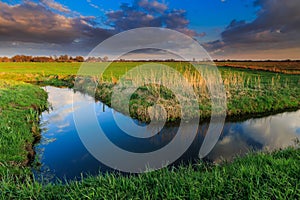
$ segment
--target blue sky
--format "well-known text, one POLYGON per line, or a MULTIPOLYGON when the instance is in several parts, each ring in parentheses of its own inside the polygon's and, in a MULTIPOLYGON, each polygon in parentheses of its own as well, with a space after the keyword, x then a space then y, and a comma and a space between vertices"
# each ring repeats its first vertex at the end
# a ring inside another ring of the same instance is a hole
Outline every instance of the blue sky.
MULTIPOLYGON (((206 31, 210 33, 206 39, 216 39, 219 35, 222 30, 234 19, 241 20, 251 21, 255 19, 256 13, 257 8, 253 5, 254 1, 252 0, 241 0, 231 0, 227 1, 217 0, 174 0, 172 1, 165 1, 167 6, 171 9, 182 9, 187 11, 187 18, 190 22, 189 27, 200 32, 206 31)), ((99 21, 105 17, 105 12, 109 11, 118 10, 122 3, 132 4, 133 0, 121 1, 99 0, 89 0, 91 1, 83 0, 69 1, 63 0, 65 1, 58 1, 70 8, 71 10, 76 11, 83 15, 88 16, 95 16, 99 18, 99 21)))
POLYGON ((294 0, 171 0, 124 0, 120 1, 102 0, 29 0, 24 1, 16 0, 2 0, 0 4, 0 55, 28 54, 37 55, 52 55, 56 54, 86 55, 97 44, 115 34, 134 28, 152 26, 170 28, 186 34, 196 39, 210 54, 213 58, 222 59, 299 59, 299 43, 300 11, 300 0, 294 0))

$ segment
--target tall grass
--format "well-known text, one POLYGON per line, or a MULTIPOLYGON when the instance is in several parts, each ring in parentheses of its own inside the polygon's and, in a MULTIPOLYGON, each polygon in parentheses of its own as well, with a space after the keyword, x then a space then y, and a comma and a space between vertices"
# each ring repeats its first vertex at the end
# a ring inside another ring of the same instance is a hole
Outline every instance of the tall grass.
MULTIPOLYGON (((288 109, 300 109, 300 75, 289 75, 274 73, 221 67, 219 70, 221 74, 226 93, 228 111, 227 112, 228 117, 235 118, 239 118, 246 115, 262 115, 265 113, 279 112, 288 109)), ((197 96, 200 110, 198 114, 203 119, 209 118, 211 110, 210 94, 207 88, 207 83, 200 73, 197 72, 194 68, 189 65, 182 65, 171 63, 170 65, 184 76, 188 83, 187 86, 181 81, 171 72, 165 72, 158 77, 153 70, 149 67, 147 79, 150 79, 150 82, 158 82, 160 78, 165 84, 165 88, 156 84, 144 84, 146 78, 138 72, 128 74, 124 82, 130 83, 134 82, 133 86, 140 86, 132 96, 130 104, 130 113, 132 117, 137 118, 143 121, 149 121, 150 117, 148 114, 147 107, 152 106, 156 103, 162 104, 166 110, 168 121, 174 121, 180 119, 181 113, 181 108, 178 101, 172 91, 167 88, 171 85, 182 90, 182 93, 185 93, 185 88, 192 87, 197 96)), ((83 85, 87 86, 86 91, 89 84, 93 85, 98 84, 99 86, 95 96, 106 104, 111 105, 111 97, 113 88, 118 81, 122 76, 117 77, 113 73, 109 78, 105 73, 99 80, 96 76, 91 80, 87 80, 89 83, 82 80, 83 85)), ((210 83, 218 83, 218 81, 213 75, 209 75, 210 83)), ((125 106, 121 104, 113 108, 122 112, 125 106)), ((195 116, 195 110, 191 110, 191 116, 195 116)), ((205 72, 202 73, 215 73, 209 70, 205 72)), ((124 99, 120 98, 118 102, 124 102, 124 99)))
MULTIPOLYGON (((227 100, 228 116, 232 118, 240 118, 240 116, 251 116, 262 115, 265 113, 279 112, 288 109, 300 109, 300 90, 298 85, 300 84, 300 75, 291 75, 245 69, 222 67, 218 67, 222 77, 226 92, 227 100)), ((48 85, 73 87, 75 81, 75 77, 81 63, 0 63, 0 78, 10 79, 48 85)), ((179 119, 180 115, 180 107, 176 99, 168 97, 175 97, 166 87, 162 88, 149 84, 141 87, 132 97, 130 112, 132 116, 143 121, 149 121, 148 111, 147 107, 151 106, 155 103, 161 103, 167 109, 168 121, 174 121, 179 119)), ((95 95, 97 99, 109 105, 111 104, 111 97, 113 86, 118 82, 119 78, 138 65, 146 64, 141 62, 115 62, 110 65, 100 77, 94 76, 90 80, 84 79, 92 85, 98 82, 99 86, 95 95)), ((168 65, 182 74, 193 88, 198 98, 199 106, 200 110, 198 114, 203 119, 210 117, 211 107, 210 96, 208 92, 206 84, 201 74, 197 73, 189 63, 181 62, 167 62, 158 64, 168 65)), ((168 82, 168 85, 183 87, 181 83, 172 77, 172 74, 166 74, 161 77, 168 82)), ((90 73, 97 72, 99 67, 103 67, 108 63, 89 63, 89 69, 90 73)), ((276 65, 284 64, 284 68, 294 68, 283 62, 279 62, 276 65)), ((137 74, 133 77, 128 77, 128 81, 133 78, 137 79, 139 75, 137 74)), ((271 63, 258 63, 263 66, 271 63)), ((191 116, 196 115, 191 110, 191 116)), ((88 90, 88 88, 80 88, 84 90, 88 90)), ((115 108, 121 111, 123 108, 115 108)), ((85 91, 91 93, 95 91, 85 91)), ((151 74, 151 68, 148 73, 151 74)))

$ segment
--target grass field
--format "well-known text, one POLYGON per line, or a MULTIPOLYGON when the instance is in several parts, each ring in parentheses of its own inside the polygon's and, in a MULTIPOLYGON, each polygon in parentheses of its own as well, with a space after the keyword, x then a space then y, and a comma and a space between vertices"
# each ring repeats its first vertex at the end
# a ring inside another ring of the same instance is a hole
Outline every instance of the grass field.
POLYGON ((247 62, 248 61, 241 62, 243 61, 235 62, 230 61, 228 62, 216 62, 216 65, 221 66, 225 66, 248 69, 259 70, 265 71, 278 72, 288 74, 300 74, 300 62, 298 61, 283 61, 279 62, 273 61, 268 61, 270 62, 265 61, 247 62))
MULTIPOLYGON (((38 74, 51 75, 55 74, 66 75, 76 74, 79 68, 82 63, 57 63, 53 62, 47 63, 33 63, 35 62, 21 63, 9 62, 5 63, 0 61, 0 72, 5 72, 26 73, 31 74, 33 73, 38 74)), ((216 66, 222 66, 242 68, 249 69, 267 71, 277 72, 291 74, 300 74, 300 61, 284 61, 280 62, 272 61, 271 62, 263 61, 258 62, 258 61, 250 62, 244 61, 234 62, 230 61, 226 62, 217 61, 215 62, 216 66)), ((126 62, 127 69, 128 71, 131 67, 143 62, 126 62)), ((126 66, 124 70, 124 63, 123 62, 116 64, 120 67, 116 71, 126 70, 126 66)), ((173 65, 181 65, 180 61, 179 63, 173 63, 173 65)))
MULTIPOLYGON (((300 108, 300 88, 298 87, 300 83, 300 75, 289 75, 266 72, 257 72, 250 70, 236 69, 220 67, 219 69, 222 75, 223 81, 225 87, 227 99, 227 116, 230 118, 239 118, 242 116, 253 116, 262 115, 265 113, 269 113, 281 111, 288 109, 296 109, 300 108)), ((158 103, 164 105, 166 109, 169 121, 174 121, 180 119, 180 107, 174 96, 170 95, 171 92, 164 89, 151 86, 143 86, 131 97, 131 109, 130 107, 131 116, 143 121, 149 121, 150 117, 147 114, 147 106, 152 106, 159 99, 158 103)), ((186 77, 193 86, 195 92, 198 96, 198 100, 200 109, 200 116, 202 119, 206 119, 210 117, 211 104, 210 103, 210 96, 202 77, 193 74, 193 72, 188 72, 186 77)), ((111 97, 110 95, 114 85, 110 83, 101 83, 98 91, 96 91, 96 97, 110 106, 111 97)), ((176 82, 176 79, 173 80, 169 79, 175 85, 177 84, 180 88, 180 83, 176 82)), ((120 106, 117 110, 121 111, 124 106, 120 106)), ((191 111, 192 116, 196 114, 191 111)), ((120 98, 119 102, 123 102, 120 98)))
MULTIPOLYGON (((246 69, 223 67, 218 67, 222 77, 226 92, 227 100, 227 116, 231 118, 241 118, 241 116, 260 116, 269 113, 281 112, 287 109, 291 110, 300 108, 300 75, 290 74, 286 74, 246 69)), ((74 80, 81 63, 0 63, 0 78, 11 79, 21 81, 32 82, 49 85, 73 87, 74 80)), ((135 92, 131 100, 130 112, 131 116, 143 121, 149 121, 150 118, 147 112, 147 107, 154 105, 157 101, 166 107, 168 121, 175 121, 181 118, 180 107, 175 99, 169 91, 149 85, 146 85, 135 92)), ((111 104, 111 97, 112 89, 115 83, 120 77, 134 67, 144 63, 138 62, 116 62, 111 64, 99 80, 97 77, 93 77, 89 80, 93 86, 96 81, 99 87, 95 94, 96 98, 109 105, 111 104)), ((211 106, 208 92, 205 83, 200 75, 195 72, 188 63, 172 62, 170 63, 163 63, 181 72, 193 87, 197 95, 200 109, 200 117, 203 119, 209 118, 211 106)), ((106 65, 106 63, 90 63, 91 72, 100 67, 106 65)), ((176 84, 176 80, 172 80, 170 75, 166 75, 165 79, 170 79, 170 82, 176 84)), ((121 105, 117 110, 123 112, 121 105)), ((95 91, 83 91, 90 93, 95 91)), ((195 114, 191 110, 192 116, 195 114)))
MULTIPOLYGON (((80 65, 79 63, 45 63, 41 64, 33 63, 0 63, 0 185, 0 199, 7 199, 142 199, 270 199, 300 199, 300 150, 291 148, 271 153, 265 153, 251 154, 243 158, 238 158, 232 163, 225 163, 221 165, 210 165, 203 163, 193 166, 187 166, 176 169, 165 169, 136 176, 126 177, 114 174, 87 178, 81 181, 73 182, 63 185, 59 183, 43 185, 32 179, 32 175, 28 166, 34 155, 32 146, 40 137, 38 124, 40 112, 47 108, 47 94, 37 86, 21 82, 22 81, 72 87, 75 75, 80 65)), ((234 116, 241 116, 299 108, 300 102, 299 75, 290 75, 244 69, 237 69, 225 67, 218 68, 222 75, 228 98, 228 112, 234 116)), ((112 79, 117 78, 138 63, 115 63, 104 75, 104 79, 98 80, 105 96, 97 93, 99 99, 109 104, 111 88, 114 84, 112 79)), ((146 94, 151 94, 151 87, 146 86, 139 89, 132 100, 137 105, 145 101, 144 107, 154 103, 142 97, 146 94)), ((201 84, 191 82, 202 78, 189 70, 185 77, 193 84, 195 89, 199 88, 199 94, 206 94, 201 84)), ((206 97, 199 100, 202 110, 202 117, 209 109, 209 103, 206 97)), ((171 94, 167 95, 165 90, 160 94, 167 104, 173 103, 171 94)), ((189 68, 184 68, 178 63, 170 63, 171 66, 185 73, 189 68)), ((135 112, 145 117, 142 113, 135 112)))

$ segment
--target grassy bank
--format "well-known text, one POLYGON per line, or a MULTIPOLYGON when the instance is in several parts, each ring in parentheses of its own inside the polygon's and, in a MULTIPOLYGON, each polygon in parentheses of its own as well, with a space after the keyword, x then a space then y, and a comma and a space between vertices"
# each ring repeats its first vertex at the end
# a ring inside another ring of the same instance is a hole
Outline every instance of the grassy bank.
MULTIPOLYGON (((300 75, 291 75, 260 71, 256 71, 244 69, 239 69, 223 67, 219 67, 226 93, 227 101, 227 118, 234 119, 248 117, 262 116, 267 113, 272 113, 281 112, 285 110, 300 109, 300 75)), ((158 103, 165 107, 168 121, 175 121, 181 119, 181 107, 173 92, 164 87, 160 87, 156 85, 145 85, 141 84, 142 86, 132 94, 130 102, 130 115, 142 121, 150 121, 150 117, 147 108, 158 103)), ((200 74, 185 66, 172 66, 177 70, 182 72, 195 92, 199 105, 199 113, 194 109, 189 110, 189 115, 192 116, 199 114, 202 120, 209 119, 211 110, 210 94, 203 78, 200 74)), ((95 97, 108 105, 111 105, 112 92, 115 84, 104 79, 104 81, 98 81, 99 86, 95 93, 95 97)), ((168 85, 173 85, 177 88, 182 88, 181 90, 184 94, 185 86, 175 78, 172 80, 172 74, 166 74, 163 78, 169 81, 168 85)), ((85 87, 81 89, 79 84, 77 89, 89 92, 94 92, 89 90, 88 84, 92 86, 96 84, 93 78, 88 80, 82 80, 82 85, 85 87)), ((126 106, 122 104, 125 100, 126 95, 117 100, 121 104, 114 104, 114 109, 122 112, 126 112, 126 106)), ((127 81, 138 79, 139 73, 127 78, 127 81)), ((151 70, 148 71, 151 75, 151 70)), ((213 84, 216 81, 212 80, 213 84)))
MULTIPOLYGON (((234 118, 261 116, 267 113, 274 113, 286 110, 294 110, 300 108, 300 75, 292 74, 285 74, 247 69, 218 67, 222 77, 226 92, 227 100, 227 117, 234 118)), ((0 70, 1 68, 0 78, 10 79, 49 85, 73 87, 77 71, 80 67, 81 63, 0 63, 0 70)), ((173 93, 165 88, 152 85, 143 85, 132 95, 130 103, 130 115, 142 121, 150 121, 147 108, 157 103, 163 104, 167 112, 167 121, 175 121, 180 119, 181 115, 181 108, 173 93)), ((82 84, 100 85, 95 94, 97 99, 102 101, 108 105, 111 105, 111 99, 112 89, 119 78, 124 74, 134 67, 144 63, 136 62, 118 62, 112 63, 99 80, 96 76, 89 79, 83 79, 82 84)), ((181 72, 192 86, 198 98, 200 112, 195 114, 195 109, 191 109, 190 114, 192 116, 199 114, 203 120, 209 118, 211 109, 210 97, 205 82, 199 73, 195 72, 188 63, 172 62, 163 63, 181 72)), ((168 79, 170 84, 181 86, 176 79, 172 79, 172 74, 165 74, 163 78, 168 79)), ((97 71, 97 67, 103 67, 106 63, 91 63, 89 67, 91 71, 97 71)), ((85 85, 81 89, 80 86, 76 89, 89 93, 94 93, 85 85)), ((113 108, 121 112, 125 112, 123 104, 113 108)), ((138 74, 128 79, 130 81, 139 76, 138 74)), ((118 102, 124 102, 122 98, 118 102)), ((267 64, 264 68, 268 69, 267 64)), ((152 73, 150 68, 149 73, 152 73)))
POLYGON ((29 170, 25 168, 34 156, 34 152, 32 147, 35 141, 39 140, 40 136, 39 129, 39 116, 41 112, 47 108, 47 94, 41 89, 39 87, 28 84, 12 81, 0 80, 0 178, 2 179, 7 173, 20 174, 20 175, 27 174, 29 170))
POLYGON ((157 171, 136 176, 127 177, 111 174, 103 176, 92 177, 76 182, 71 182, 65 185, 57 184, 49 184, 44 186, 37 182, 34 182, 29 179, 22 181, 18 180, 15 182, 11 176, 7 175, 0 180, 0 198, 5 199, 300 199, 300 150, 290 149, 278 151, 271 154, 263 153, 249 155, 243 158, 236 159, 233 163, 220 166, 209 166, 200 162, 198 165, 182 167, 178 169, 164 169, 157 171))

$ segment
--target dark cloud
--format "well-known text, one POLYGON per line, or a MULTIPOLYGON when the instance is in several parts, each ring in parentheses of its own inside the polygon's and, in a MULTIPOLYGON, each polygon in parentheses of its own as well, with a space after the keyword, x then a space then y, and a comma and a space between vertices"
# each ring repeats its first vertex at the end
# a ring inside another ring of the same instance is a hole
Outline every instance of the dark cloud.
POLYGON ((93 47, 109 37, 122 31, 142 27, 164 27, 180 31, 192 37, 203 37, 206 33, 198 33, 188 28, 189 22, 186 17, 186 11, 182 10, 172 10, 168 8, 167 4, 161 3, 155 0, 136 0, 131 4, 122 4, 119 10, 108 12, 106 14, 106 18, 103 23, 109 27, 101 29, 95 17, 86 17, 72 11, 67 7, 53 0, 42 0, 37 3, 28 0, 16 5, 9 5, 0 1, 0 44, 0 54, 4 52, 5 48, 10 51, 16 51, 23 50, 23 52, 33 52, 35 49, 41 53, 40 49, 47 49, 51 52, 59 50, 66 53, 78 51, 85 53, 91 51, 93 47))
POLYGON ((55 44, 67 43, 71 43, 77 40, 86 40, 93 36, 96 33, 101 33, 105 37, 109 36, 106 30, 95 28, 90 23, 94 20, 90 17, 80 17, 72 18, 57 14, 51 11, 42 5, 30 2, 26 2, 23 4, 12 6, 0 2, 0 40, 3 41, 38 42, 57 43, 55 44))
POLYGON ((300 41, 299 33, 300 29, 300 0, 258 0, 253 4, 258 7, 257 18, 253 21, 248 23, 244 21, 233 20, 225 30, 221 34, 221 40, 219 40, 204 44, 204 47, 210 51, 217 54, 232 54, 244 51, 252 52, 256 50, 263 50, 278 49, 295 48, 299 47, 300 41))
MULTIPOLYGON (((23 42, 32 43, 46 43, 45 47, 50 48, 52 44, 69 45, 70 47, 82 45, 82 49, 86 48, 90 50, 93 46, 107 38, 113 34, 110 30, 102 29, 94 26, 95 22, 93 17, 85 17, 81 16, 73 17, 68 17, 64 15, 53 12, 51 9, 59 10, 59 12, 69 12, 67 8, 57 4, 51 5, 50 9, 43 3, 39 4, 27 1, 23 3, 13 6, 0 2, 0 41, 5 42, 11 41, 13 47, 15 42, 20 42, 25 45, 27 45, 23 42)), ((55 2, 51 0, 47 5, 55 2)))
POLYGON ((128 6, 127 4, 124 4, 121 6, 122 10, 108 12, 106 15, 108 19, 107 22, 108 25, 112 26, 115 30, 119 32, 135 28, 144 27, 160 27, 162 26, 162 22, 160 18, 157 18, 154 16, 145 12, 137 10, 133 7, 128 6))
POLYGON ((189 22, 186 18, 186 11, 184 10, 173 10, 164 16, 163 17, 167 28, 174 29, 180 28, 178 29, 186 28, 188 26, 189 22))
POLYGON ((198 33, 193 30, 188 28, 189 22, 186 16, 186 11, 184 10, 169 9, 167 5, 154 0, 155 1, 143 0, 136 0, 132 5, 124 3, 120 6, 120 10, 113 11, 106 13, 107 19, 107 24, 115 28, 118 32, 128 30, 133 28, 146 27, 164 27, 179 31, 184 33, 192 37, 201 37, 205 36, 205 33, 198 33))

